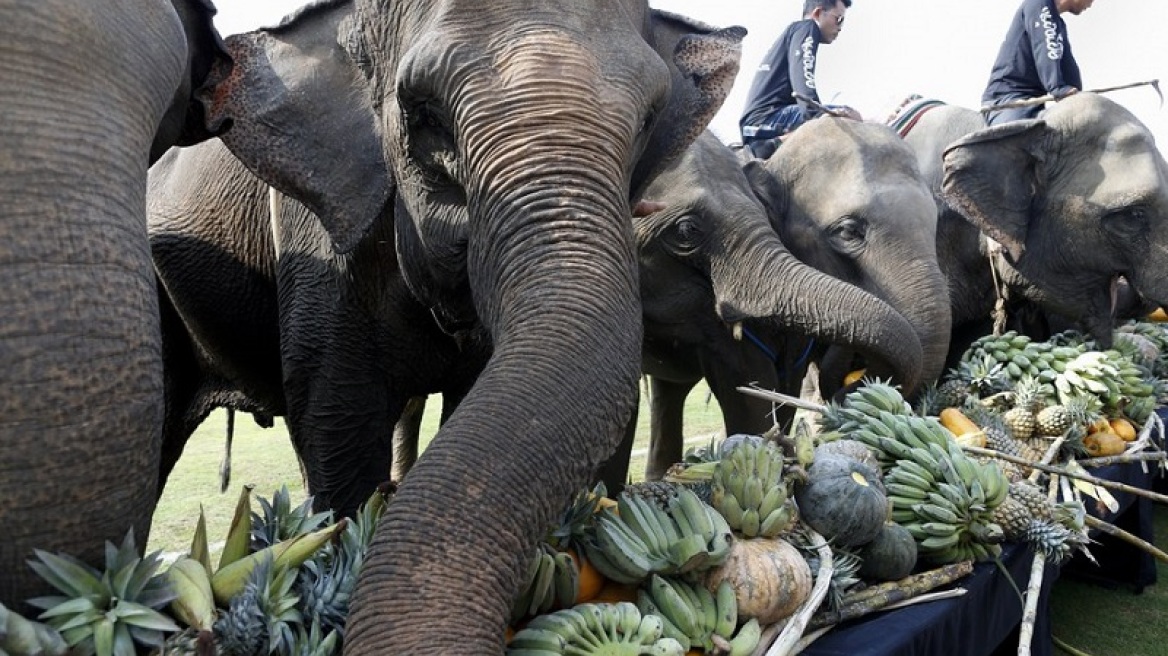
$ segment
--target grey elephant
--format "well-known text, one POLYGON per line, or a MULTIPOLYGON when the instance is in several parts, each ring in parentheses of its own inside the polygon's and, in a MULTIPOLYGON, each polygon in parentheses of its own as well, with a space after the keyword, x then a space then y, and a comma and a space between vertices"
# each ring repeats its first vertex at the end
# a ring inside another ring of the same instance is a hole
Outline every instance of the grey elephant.
MULTIPOLYGON (((733 333, 718 319, 713 298, 683 291, 692 288, 680 263, 688 259, 676 253, 661 259, 672 267, 642 258, 642 299, 657 298, 664 307, 656 308, 646 299, 645 372, 651 374, 651 441, 646 477, 657 478, 682 456, 682 418, 685 396, 704 377, 721 406, 727 433, 761 433, 773 424, 771 403, 738 393, 734 388, 751 382, 797 395, 809 361, 824 355, 828 344, 855 348, 874 362, 873 374, 891 375, 910 393, 922 382, 936 379, 943 370, 950 329, 946 282, 938 265, 934 240, 936 219, 933 201, 910 150, 891 130, 875 124, 825 118, 802 125, 769 160, 748 162, 740 169, 729 149, 712 139, 696 144, 645 192, 654 199, 668 199, 673 213, 700 219, 712 226, 730 224, 727 234, 738 233, 737 225, 759 215, 768 232, 803 262, 831 276, 832 287, 820 279, 800 292, 785 275, 775 276, 771 283, 782 288, 775 298, 800 300, 820 312, 783 324, 748 321, 743 332, 733 333), (688 310, 689 323, 654 330, 654 314, 666 317, 680 299, 702 300, 688 310), (920 344, 921 358, 918 368, 908 370, 889 359, 895 344, 920 344), (855 286, 848 297, 834 278, 855 286), (879 303, 851 301, 856 294, 879 303), (843 328, 837 333, 823 329, 831 325, 843 328), (818 345, 807 344, 806 335, 814 336, 818 345)), ((757 262, 747 258, 744 270, 758 269, 757 262)), ((703 227, 702 238, 716 228, 703 227)))
POLYGON ((0 309, 4 317, 0 386, 4 390, 0 444, 0 520, 7 528, 0 550, 0 603, 17 609, 28 597, 50 590, 25 564, 34 548, 71 553, 95 565, 102 561, 104 541, 120 541, 132 527, 140 544, 145 544, 154 507, 163 400, 158 309, 144 223, 145 178, 150 159, 173 143, 193 143, 208 136, 201 105, 192 95, 205 84, 216 61, 221 72, 230 66, 211 21, 213 6, 200 0, 93 0, 88 2, 32 0, 7 3, 0 29, 0 193, 6 238, 0 252, 0 309))
POLYGON ((362 575, 346 635, 346 650, 352 653, 502 653, 501 628, 520 580, 523 559, 554 515, 616 446, 635 401, 641 328, 637 278, 629 213, 631 196, 655 168, 693 140, 721 103, 736 73, 741 29, 719 30, 649 10, 644 1, 584 2, 545 8, 525 2, 482 3, 358 0, 355 31, 342 44, 367 77, 377 123, 337 124, 318 102, 297 106, 330 82, 284 70, 269 55, 281 47, 279 32, 263 32, 229 41, 236 71, 212 98, 211 125, 232 122, 224 143, 255 173, 317 214, 339 253, 352 251, 383 211, 393 212, 395 252, 410 292, 449 326, 480 319, 495 348, 480 378, 406 478, 379 527, 373 552, 362 575), (452 635, 445 618, 460 616, 460 630, 452 635))
POLYGON ((1038 119, 986 128, 978 112, 954 106, 939 107, 924 114, 905 140, 913 149, 938 198, 938 254, 950 285, 956 355, 978 334, 984 334, 997 297, 995 290, 1005 286, 1008 301, 1034 305, 1077 322, 1103 344, 1111 344, 1117 280, 1121 275, 1140 298, 1157 305, 1168 301, 1168 230, 1168 171, 1148 129, 1126 109, 1103 96, 1084 92, 1058 102, 1038 119), (995 256, 987 235, 1004 248, 995 256))

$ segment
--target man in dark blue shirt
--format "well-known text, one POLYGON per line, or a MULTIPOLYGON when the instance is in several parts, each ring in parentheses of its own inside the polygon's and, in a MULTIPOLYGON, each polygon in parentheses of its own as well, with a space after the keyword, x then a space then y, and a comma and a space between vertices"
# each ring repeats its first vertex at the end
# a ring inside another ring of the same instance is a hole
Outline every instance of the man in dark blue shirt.
MULTIPOLYGON (((823 112, 818 107, 795 100, 794 93, 819 102, 815 78, 816 60, 819 44, 831 44, 841 31, 847 9, 852 4, 851 0, 805 0, 803 19, 789 25, 770 49, 757 70, 749 92, 746 107, 739 123, 744 145, 749 147, 754 142, 774 139, 792 130, 807 120, 823 112)), ((858 119, 860 115, 849 108, 840 108, 842 113, 858 119)))
MULTIPOLYGON (((1015 100, 1038 97, 1049 94, 1057 99, 1081 91, 1082 84, 1079 68, 1073 56, 1061 14, 1069 12, 1077 16, 1092 5, 1093 0, 1024 0, 1011 23, 992 70, 991 77, 983 95, 983 105, 996 105, 1015 100)), ((1036 117, 1042 109, 1041 104, 1028 107, 1014 108, 990 112, 986 121, 991 125, 1010 121, 1036 117)))

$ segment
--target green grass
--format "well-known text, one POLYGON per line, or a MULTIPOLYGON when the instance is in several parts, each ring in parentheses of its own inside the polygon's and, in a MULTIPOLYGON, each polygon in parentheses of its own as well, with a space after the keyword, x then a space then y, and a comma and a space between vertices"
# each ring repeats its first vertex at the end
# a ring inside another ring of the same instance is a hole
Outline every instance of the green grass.
MULTIPOLYGON (((209 540, 214 544, 224 538, 242 484, 255 484, 255 493, 269 498, 282 485, 287 485, 295 503, 305 498, 299 470, 282 422, 272 429, 259 429, 248 416, 237 416, 231 488, 224 494, 219 493, 218 471, 225 443, 225 412, 215 412, 194 435, 171 477, 156 512, 148 549, 174 552, 188 549, 201 503, 207 515, 209 540)), ((1168 646, 1163 638, 1168 617, 1168 566, 1158 563, 1159 585, 1150 586, 1137 596, 1128 588, 1110 589, 1064 577, 1053 587, 1052 604, 1054 634, 1075 648, 1093 656, 1168 656, 1168 646)), ((702 384, 691 393, 686 408, 686 433, 691 443, 702 443, 721 430, 721 416, 716 403, 707 400, 707 388, 702 384)), ((436 432, 440 400, 429 403, 422 430, 424 445, 436 432)), ((1168 550, 1168 508, 1156 508, 1156 544, 1168 550)), ((643 399, 635 449, 642 449, 647 445, 648 415, 643 399)), ((630 471, 636 479, 643 475, 645 460, 643 455, 633 459, 630 471)))

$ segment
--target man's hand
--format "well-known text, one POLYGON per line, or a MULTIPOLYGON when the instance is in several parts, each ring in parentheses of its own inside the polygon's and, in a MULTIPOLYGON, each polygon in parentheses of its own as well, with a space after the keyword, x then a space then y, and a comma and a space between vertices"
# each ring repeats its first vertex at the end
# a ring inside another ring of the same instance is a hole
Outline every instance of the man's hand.
POLYGON ((859 121, 863 121, 861 114, 856 110, 848 106, 840 106, 833 109, 833 113, 838 116, 859 121))

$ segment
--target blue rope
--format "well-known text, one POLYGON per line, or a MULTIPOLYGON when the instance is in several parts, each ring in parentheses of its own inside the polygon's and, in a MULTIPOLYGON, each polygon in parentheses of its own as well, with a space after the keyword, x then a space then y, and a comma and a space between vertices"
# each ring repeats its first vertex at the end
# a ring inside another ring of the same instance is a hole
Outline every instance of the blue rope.
MULTIPOLYGON (((784 375, 784 371, 779 367, 779 359, 777 353, 767 345, 747 328, 743 326, 742 331, 749 341, 757 347, 776 366, 776 371, 780 376, 784 375)), ((815 339, 810 339, 805 349, 793 366, 796 368, 803 366, 807 361, 815 345, 815 339)))

